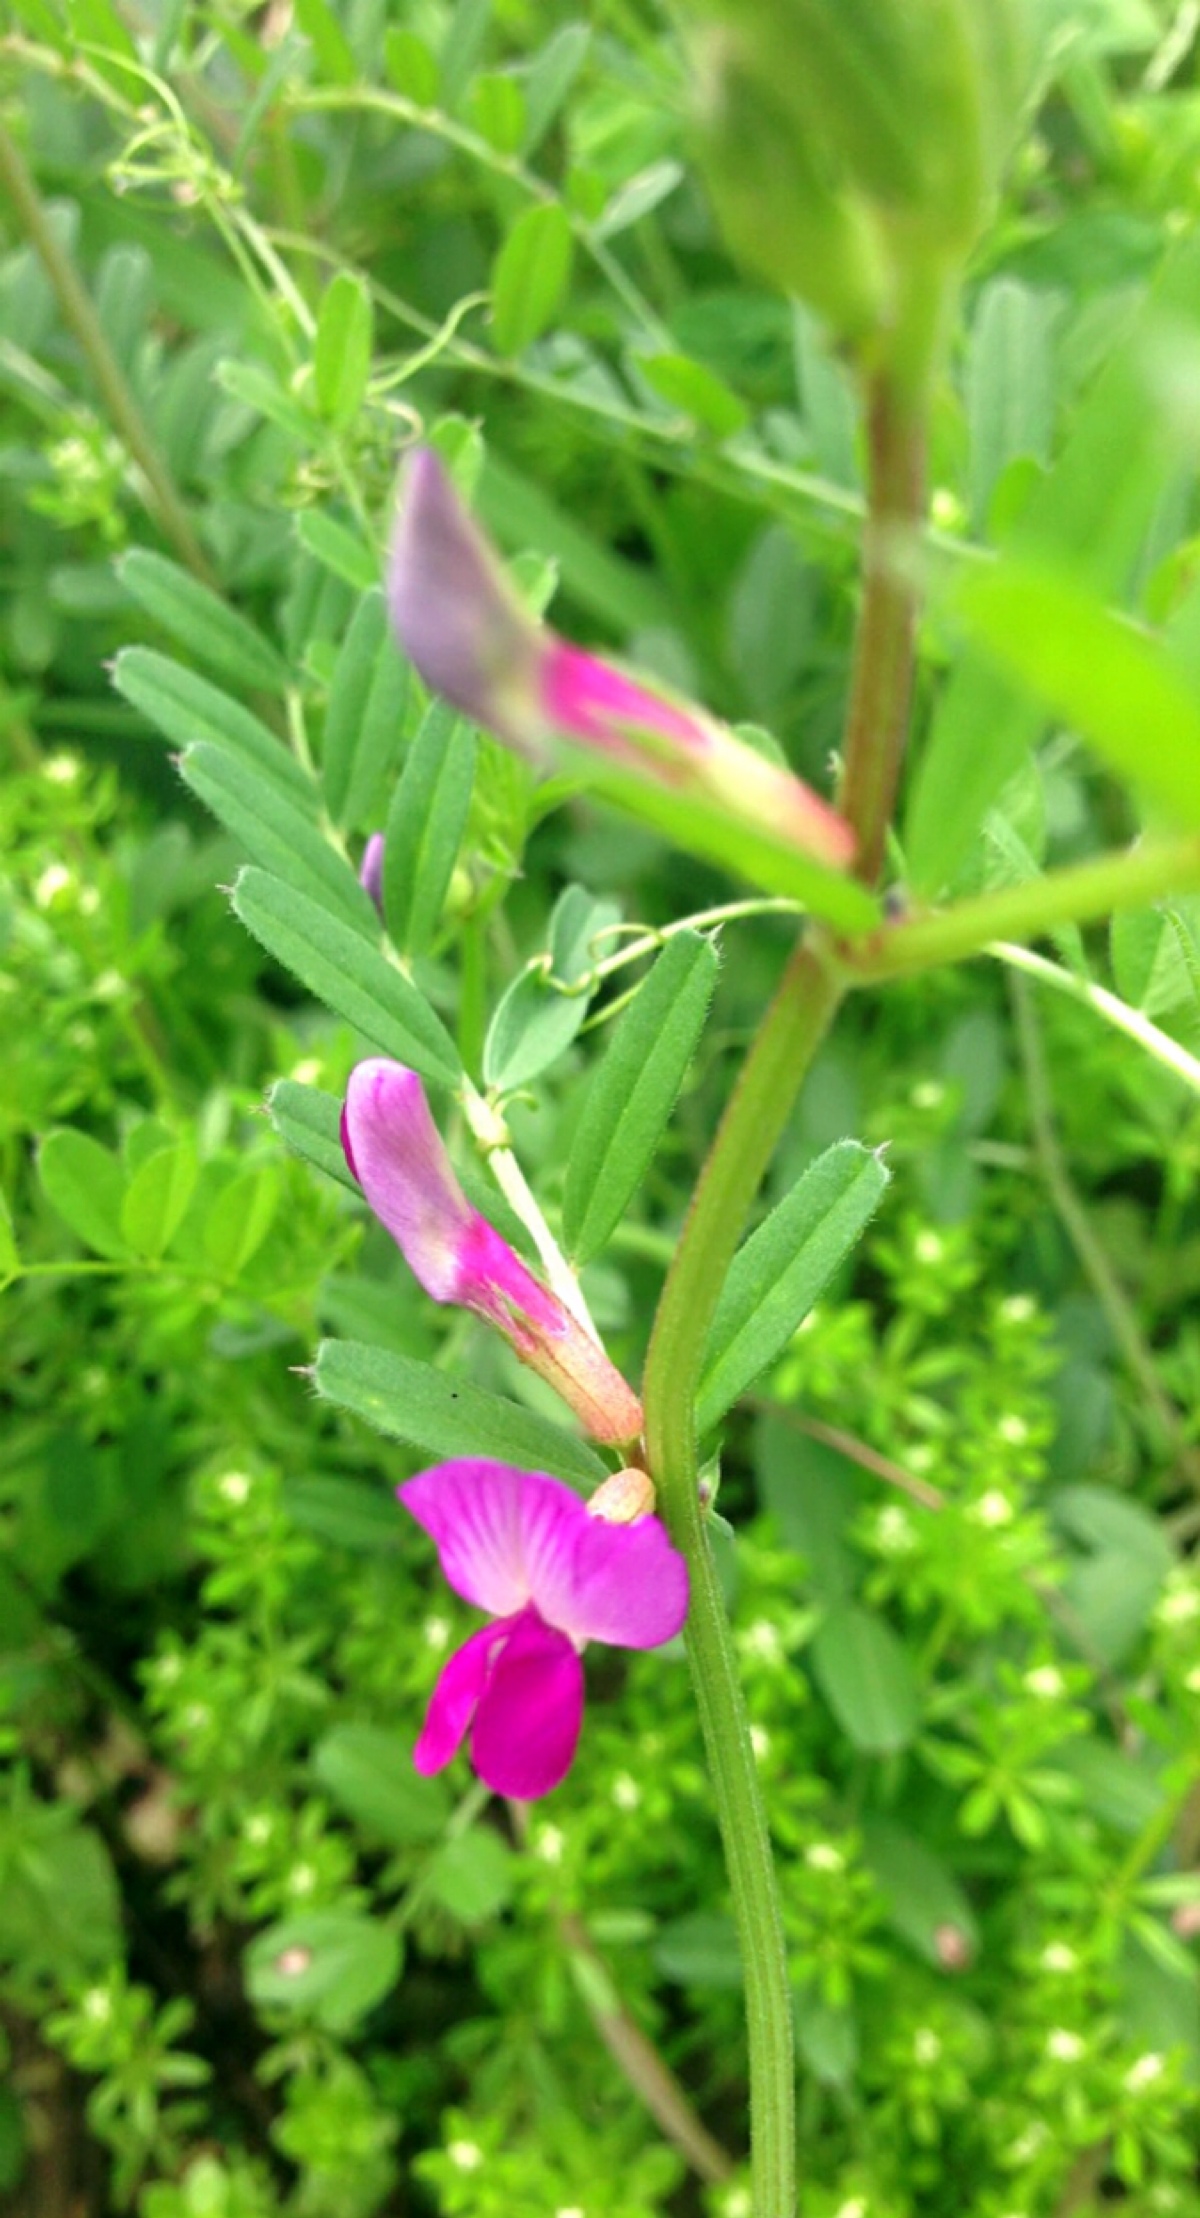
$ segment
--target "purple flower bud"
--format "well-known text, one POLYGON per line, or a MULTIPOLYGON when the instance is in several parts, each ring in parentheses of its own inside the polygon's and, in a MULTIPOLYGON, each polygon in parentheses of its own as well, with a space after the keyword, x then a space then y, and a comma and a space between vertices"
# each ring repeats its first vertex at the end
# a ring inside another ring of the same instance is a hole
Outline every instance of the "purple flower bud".
POLYGON ((525 612, 433 450, 417 450, 408 467, 389 569, 389 606, 399 641, 426 684, 519 751, 540 759, 553 733, 602 753, 661 785, 717 801, 735 819, 764 827, 835 869, 850 863, 856 843, 850 826, 819 796, 785 769, 764 759, 715 719, 560 638, 525 612))
POLYGON ((351 1074, 341 1123, 346 1159, 372 1210, 398 1244, 418 1281, 434 1301, 468 1307, 504 1334, 522 1361, 554 1387, 596 1440, 624 1444, 640 1436, 643 1420, 639 1401, 600 1346, 465 1197, 432 1117, 419 1076, 400 1064, 381 1058, 360 1063, 351 1074))
POLYGON ((368 838, 359 869, 359 881, 381 915, 383 914, 383 888, 384 834, 376 832, 368 838))

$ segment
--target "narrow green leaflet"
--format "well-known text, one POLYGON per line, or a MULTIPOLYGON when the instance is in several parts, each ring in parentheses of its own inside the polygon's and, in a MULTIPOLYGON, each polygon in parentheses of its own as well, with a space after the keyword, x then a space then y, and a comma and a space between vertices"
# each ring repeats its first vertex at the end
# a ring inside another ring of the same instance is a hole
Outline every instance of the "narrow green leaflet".
POLYGON ((377 587, 363 597, 348 630, 334 671, 327 708, 321 777, 330 818, 341 828, 360 826, 375 830, 384 817, 388 789, 402 745, 404 713, 408 690, 409 670, 392 641, 383 592, 377 587))
POLYGON ((345 856, 338 854, 306 811, 297 806, 291 795, 251 763, 208 741, 186 749, 179 766, 185 781, 225 827, 239 839, 253 860, 375 942, 378 938, 378 916, 345 856))
POLYGON ((224 1280, 234 1282, 267 1236, 276 1213, 281 1195, 279 1176, 275 1165, 266 1165, 237 1174, 213 1201, 203 1225, 203 1245, 206 1259, 224 1280))
POLYGON ((935 1967, 945 1968, 939 1945, 948 1928, 956 1933, 970 1956, 978 1946, 978 1929, 970 1903, 949 1866, 930 1851, 916 1835, 887 1819, 869 1814, 862 1825, 864 1857, 883 1899, 889 1923, 935 1967))
POLYGON ((719 966, 713 942, 690 930, 671 938, 621 1021, 592 1080, 567 1163, 563 1200, 563 1229, 567 1252, 576 1262, 586 1262, 603 1247, 644 1176, 663 1135, 705 1021, 719 966))
POLYGON ((359 75, 357 61, 336 13, 327 0, 295 0, 295 17, 299 28, 311 42, 319 65, 321 79, 331 84, 353 85, 359 75))
POLYGON ((293 797, 293 801, 315 818, 318 797, 313 781, 270 728, 230 696, 182 666, 150 649, 132 647, 119 652, 112 670, 115 688, 174 744, 183 748, 206 740, 255 765, 293 797))
POLYGON ((849 933, 869 932, 880 920, 879 903, 860 883, 817 862, 765 828, 739 822, 717 801, 668 791, 630 770, 565 745, 560 752, 573 777, 598 797, 656 830, 675 847, 694 854, 761 889, 793 898, 814 915, 849 933))
POLYGON ((493 1015, 484 1046, 484 1075, 487 1085, 506 1093, 526 1084, 549 1067, 565 1051, 582 1026, 590 1000, 599 933, 620 918, 616 905, 597 900, 581 886, 571 886, 558 898, 550 923, 548 953, 534 957, 506 989, 493 1015))
POLYGON ((718 438, 726 438, 744 428, 748 420, 748 411, 739 396, 708 367, 684 355, 657 353, 636 356, 637 369, 656 396, 690 416, 699 427, 718 438))
POLYGON ((317 509, 301 511, 295 520, 295 533, 299 543, 323 565, 359 593, 367 592, 377 583, 378 563, 376 556, 355 533, 317 509))
POLYGON ((816 1634, 811 1651, 815 1677, 839 1724, 858 1748, 875 1756, 892 1753, 910 1743, 919 1724, 920 1704, 916 1668, 908 1650, 881 1617, 853 1602, 832 1609, 816 1634))
POLYGON ((112 1259, 128 1259, 130 1249, 120 1226, 127 1182, 124 1169, 117 1157, 90 1136, 65 1126, 47 1135, 37 1157, 38 1176, 47 1200, 75 1234, 99 1255, 112 1259))
POLYGON ((362 277, 345 268, 334 276, 321 299, 314 349, 314 381, 318 408, 322 416, 340 430, 349 426, 361 408, 366 394, 372 355, 373 317, 370 293, 362 277))
POLYGON ((1013 461, 1025 458, 1044 464, 1049 454, 1054 419, 1051 332, 1061 308, 1056 295, 1004 275, 983 286, 972 325, 965 369, 971 520, 982 531, 996 483, 1013 461))
POLYGON ((7 1197, 0 1190, 0 1284, 5 1283, 19 1268, 19 1252, 13 1227, 11 1212, 7 1197))
POLYGON ((149 550, 134 548, 116 565, 121 581, 136 600, 186 650, 220 676, 241 685, 279 694, 287 685, 288 671, 280 655, 250 623, 173 561, 149 550))
POLYGON ((354 1910, 326 1909, 301 1914, 270 1926, 255 1936, 245 1953, 246 1986, 252 2000, 267 2011, 290 2011, 336 2035, 347 2035, 396 1984, 402 1965, 402 1940, 392 1927, 354 1910))
POLYGON ((249 867, 240 872, 233 893, 233 909, 250 932, 319 999, 363 1034, 379 1051, 408 1065, 429 1081, 454 1086, 462 1071, 451 1037, 417 988, 359 933, 261 869, 249 867))
POLYGON ((496 258, 491 280, 493 335, 498 352, 505 355, 519 354, 546 330, 557 315, 569 286, 573 245, 569 218, 558 203, 546 203, 527 208, 512 226, 496 258))
POLYGON ((197 1183, 199 1167, 190 1135, 150 1155, 132 1174, 121 1205, 120 1226, 123 1238, 136 1253, 149 1259, 159 1259, 166 1251, 187 1210, 197 1183))
POLYGON ((292 1151, 354 1193, 360 1191, 347 1165, 340 1138, 341 1099, 320 1089, 289 1080, 279 1080, 267 1095, 267 1110, 275 1130, 292 1151))
POLYGON ((1065 575, 1023 564, 1002 563, 963 582, 955 603, 971 632, 1007 670, 1090 741, 1114 769, 1159 802, 1186 826, 1200 824, 1200 702, 1184 677, 1171 664, 1165 652, 1065 575))
POLYGON ((317 1394, 366 1421, 377 1430, 437 1457, 487 1456, 525 1468, 546 1471, 579 1488, 592 1489, 606 1474, 606 1466, 589 1446, 541 1416, 472 1385, 459 1374, 451 1375, 409 1358, 358 1342, 327 1340, 320 1346, 313 1375, 317 1394))
POLYGON ((436 933, 469 812, 476 759, 476 733, 445 704, 437 701, 430 706, 411 745, 394 790, 386 824, 383 875, 384 908, 390 937, 401 952, 412 955, 427 952, 436 933))
POLYGON ((783 1349, 861 1233, 881 1198, 890 1177, 880 1157, 853 1141, 843 1141, 825 1151, 743 1245, 733 1263, 715 1315, 697 1407, 698 1428, 702 1433, 715 1423, 783 1349))

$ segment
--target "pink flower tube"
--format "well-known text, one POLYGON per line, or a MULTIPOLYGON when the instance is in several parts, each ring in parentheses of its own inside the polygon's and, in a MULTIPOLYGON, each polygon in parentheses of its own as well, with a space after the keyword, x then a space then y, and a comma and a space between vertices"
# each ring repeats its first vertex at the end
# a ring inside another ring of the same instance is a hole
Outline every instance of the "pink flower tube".
POLYGON ((849 824, 803 782, 742 743, 720 722, 560 638, 526 613, 434 451, 420 448, 410 458, 390 560, 388 593, 392 622, 401 644, 426 684, 517 750, 539 758, 554 732, 607 755, 661 785, 717 801, 735 817, 789 840, 799 850, 837 869, 851 862, 856 842, 849 824))
POLYGON ((491 1618, 449 1658, 437 1682, 413 1756, 418 1772, 433 1774, 450 1762, 469 1732, 472 1766, 493 1792, 522 1800, 538 1799, 559 1784, 573 1761, 582 1724, 584 1685, 581 1651, 590 1639, 638 1650, 660 1645, 681 1631, 688 1607, 688 1569, 655 1515, 617 1524, 589 1515, 587 1506, 560 1480, 484 1459, 461 1459, 436 1466, 396 1489, 399 1499, 436 1542, 443 1574, 455 1592, 491 1618))
POLYGON ((595 1440, 617 1446, 637 1439, 643 1424, 640 1402, 599 1345, 556 1296, 542 1284, 464 1195, 430 1112, 421 1080, 413 1070, 379 1057, 360 1063, 350 1075, 342 1121, 342 1139, 347 1161, 372 1210, 398 1244, 417 1280, 434 1301, 469 1307, 504 1334, 521 1360, 556 1389, 595 1440))

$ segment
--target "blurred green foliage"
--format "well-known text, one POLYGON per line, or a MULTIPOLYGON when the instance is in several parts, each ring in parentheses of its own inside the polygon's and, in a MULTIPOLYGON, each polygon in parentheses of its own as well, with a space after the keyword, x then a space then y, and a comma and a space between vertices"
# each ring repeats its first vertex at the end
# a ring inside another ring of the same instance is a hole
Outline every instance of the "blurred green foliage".
MULTIPOLYGON (((4 120, 37 190, 35 218, 11 198, 0 235, 0 607, 3 1376, 0 1380, 0 2186, 37 2218, 135 2208, 141 2218, 745 2216, 740 1974, 683 1656, 599 1662, 578 1764, 523 1828, 465 1780, 419 1781, 408 1757, 439 1664, 468 1624, 389 1494, 431 1451, 403 1413, 383 1439, 305 1373, 320 1335, 453 1372, 549 1431, 553 1400, 468 1321, 431 1309, 338 1175, 334 1104, 365 1037, 444 1078, 487 1072, 551 1223, 588 1231, 584 1286, 613 1355, 635 1376, 692 1177, 791 935, 769 904, 724 922, 712 1012, 662 1064, 679 1101, 620 1219, 588 1183, 589 1084, 659 931, 744 891, 459 727, 447 782, 421 691, 388 643, 377 587, 398 445, 426 428, 510 554, 532 603, 775 739, 819 783, 838 735, 854 609, 862 455, 848 382, 813 321, 730 267, 691 163, 683 55, 656 9, 475 0, 298 0, 294 9, 11 0, 1 50, 4 120), (648 2038, 735 2165, 724 2182, 651 2116, 634 2037, 648 2038), (384 883, 396 967, 354 876, 364 837, 422 810, 421 878, 384 883), (565 896, 591 920, 571 1000, 544 989, 565 896), (85 290, 82 323, 54 278, 56 250, 85 290), (129 442, 139 425, 176 506, 129 442)), ((893 1183, 860 1248, 721 1427, 724 1567, 781 1871, 797 2022, 807 2218, 1039 2218, 1111 2208, 1197 2217, 1200 1238, 1198 1089, 1163 1058, 1200 1047, 1200 910, 1185 899, 1054 945, 1056 993, 987 962, 852 1003, 794 1118, 763 1213, 835 1142, 886 1146, 893 1183), (1098 986, 1153 1029, 1152 1054, 1103 1022, 1098 986)), ((1196 320, 1177 287, 1200 202, 1194 11, 1157 0, 1045 0, 1037 114, 969 279, 964 326, 935 407, 933 581, 905 844, 925 890, 1011 885, 1136 830, 1136 806, 1088 751, 1087 688, 1062 699, 999 617, 1002 677, 961 583, 987 547, 1064 565, 1085 601, 1074 668, 1087 656, 1093 595, 1163 635, 1194 701, 1196 320)))

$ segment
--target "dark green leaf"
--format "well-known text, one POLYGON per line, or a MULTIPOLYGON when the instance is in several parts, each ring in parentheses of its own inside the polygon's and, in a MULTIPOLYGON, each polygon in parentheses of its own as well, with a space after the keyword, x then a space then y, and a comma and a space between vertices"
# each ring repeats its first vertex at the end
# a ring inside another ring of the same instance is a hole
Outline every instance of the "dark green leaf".
POLYGON ((560 896, 550 922, 548 953, 534 957, 503 994, 489 1027, 484 1050, 484 1074, 487 1085, 507 1093, 531 1082, 564 1053, 584 1022, 594 982, 600 934, 620 917, 615 905, 596 899, 581 887, 571 886, 560 896))
POLYGON ((569 219, 558 203, 540 203, 525 210, 512 226, 497 256, 492 273, 493 333, 498 351, 506 356, 520 353, 547 329, 560 309, 569 285, 573 244, 569 219))
POLYGON ((605 1244, 648 1168, 668 1122, 703 1026, 719 965, 712 943, 691 930, 677 934, 666 946, 619 1025, 591 1083, 568 1159, 563 1198, 563 1228, 568 1254, 585 1263, 605 1244))
POLYGON ((435 702, 428 710, 408 752, 387 816, 383 876, 384 905, 390 938, 401 952, 411 955, 427 953, 436 933, 469 812, 476 757, 476 734, 445 703, 435 702))
POLYGON ((916 1731, 921 1710, 913 1657, 881 1617, 856 1604, 846 1603, 831 1611, 818 1630, 812 1649, 813 1668, 820 1687, 838 1722, 856 1747, 869 1754, 887 1755, 907 1745, 916 1731))
POLYGON ((360 1190, 348 1167, 340 1137, 342 1100, 319 1089, 289 1080, 280 1080, 271 1088, 266 1102, 272 1125, 289 1148, 355 1194, 360 1190))
POLYGON ((335 2035, 348 2033, 393 1989, 402 1968, 401 1938, 387 1926, 356 1911, 329 1909, 310 1912, 276 1923, 257 1935, 244 1954, 246 1982, 250 1998, 261 2008, 291 2010, 335 2035))
POLYGON ((353 1026, 384 1055, 395 1057, 432 1082, 456 1085, 462 1070, 450 1036, 417 988, 366 939, 302 895, 260 870, 250 866, 239 874, 232 899, 236 915, 277 960, 294 973, 310 991, 353 1026))
POLYGON ((113 681, 118 691, 147 717, 170 741, 183 748, 206 740, 234 754, 272 778, 309 814, 316 817, 317 795, 313 782, 270 729, 239 703, 189 670, 151 650, 135 647, 120 651, 113 668, 113 681))
POLYGON ((379 1431, 440 1459, 466 1456, 489 1457, 529 1469, 541 1469, 582 1489, 592 1489, 605 1475, 605 1467, 592 1448, 539 1415, 473 1385, 460 1375, 452 1375, 392 1352, 354 1342, 330 1340, 321 1344, 313 1373, 317 1394, 358 1416, 379 1431))
POLYGON ((972 1908, 949 1866, 912 1833, 886 1819, 871 1815, 863 1823, 864 1859, 882 1895, 890 1924, 931 1964, 945 1969, 946 1934, 952 1931, 970 1959, 978 1949, 978 1929, 972 1908))
POLYGON ((441 1781, 424 1777, 414 1771, 407 1737, 397 1730, 366 1724, 345 1723, 334 1728, 315 1748, 311 1761, 318 1781, 370 1840, 392 1848, 439 1839, 449 1814, 449 1799, 441 1781))
POLYGON ((364 596, 350 626, 335 667, 327 709, 322 765, 322 779, 329 815, 340 828, 366 825, 373 830, 384 815, 386 794, 403 744, 403 719, 408 690, 408 668, 392 640, 383 592, 377 588, 364 596))
POLYGON ((379 923, 375 909, 346 858, 334 849, 307 811, 297 806, 292 795, 250 762, 206 741, 186 750, 178 766, 188 785, 262 867, 372 940, 379 940, 379 923))
POLYGON ((117 566, 121 582, 148 613, 196 658, 235 683, 278 693, 287 685, 288 670, 274 647, 247 621, 175 563, 154 552, 136 548, 129 551, 117 566))
POLYGON ((656 1967, 668 1981, 691 1988, 737 1991, 744 1981, 736 1929, 731 1918, 716 1912, 700 1911, 676 1919, 659 1929, 652 1949, 656 1967))
POLYGON ((853 1141, 843 1141, 826 1151, 748 1239, 735 1258, 716 1310, 697 1407, 697 1425, 702 1432, 714 1424, 786 1345, 864 1229, 880 1200, 890 1176, 880 1158, 853 1141))

